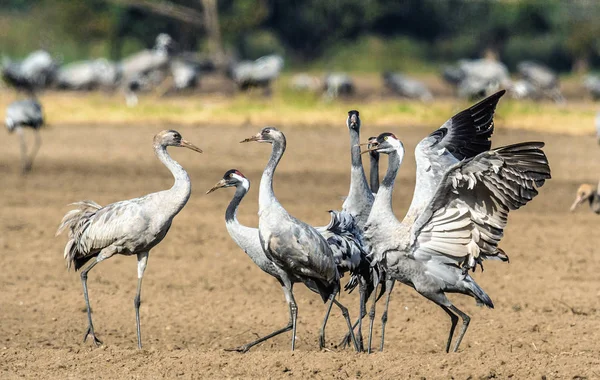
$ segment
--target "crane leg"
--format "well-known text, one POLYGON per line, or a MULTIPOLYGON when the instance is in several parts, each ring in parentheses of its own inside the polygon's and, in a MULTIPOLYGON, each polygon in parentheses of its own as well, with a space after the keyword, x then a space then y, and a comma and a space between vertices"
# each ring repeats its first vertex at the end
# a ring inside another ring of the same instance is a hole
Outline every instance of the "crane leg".
POLYGON ((90 334, 93 339, 94 345, 98 346, 103 343, 95 336, 92 320, 91 310, 88 293, 87 283, 88 273, 92 268, 100 262, 99 260, 95 260, 86 268, 81 272, 81 277, 83 288, 84 294, 84 298, 86 303, 88 320, 88 328, 83 340, 84 344, 90 334))
POLYGON ((289 323, 284 327, 273 332, 254 341, 241 346, 230 349, 225 349, 225 351, 234 351, 244 353, 254 346, 265 341, 283 333, 290 331, 293 327, 293 322, 292 305, 295 305, 295 301, 293 301, 292 287, 288 288, 282 284, 282 288, 285 294, 286 300, 287 301, 290 315, 289 323))
POLYGON ((441 304, 438 305, 450 316, 451 320, 451 326, 447 342, 446 348, 446 352, 448 353, 450 349, 452 339, 456 326, 458 322, 458 316, 453 313, 448 307, 441 304))
POLYGON ((33 162, 41 146, 41 137, 38 129, 35 129, 35 136, 34 145, 32 149, 32 151, 29 157, 28 162, 27 171, 31 170, 32 168, 33 162))
POLYGON ((375 316, 377 297, 378 292, 379 294, 379 289, 381 285, 382 284, 378 283, 373 293, 373 300, 370 312, 369 313, 369 330, 367 346, 367 351, 370 355, 371 351, 372 343, 373 329, 375 316))
POLYGON ((28 160, 27 149, 25 137, 24 133, 23 128, 19 127, 15 129, 17 130, 16 131, 19 136, 20 142, 20 148, 21 160, 22 174, 26 174, 28 171, 30 167, 28 160))
MULTIPOLYGON (((363 338, 362 333, 362 320, 366 315, 366 290, 361 282, 359 291, 360 297, 360 309, 359 316, 355 323, 352 326, 353 331, 358 325, 357 340, 360 352, 364 350, 363 338)), ((350 344, 351 340, 351 336, 349 332, 348 332, 338 346, 344 348, 350 344)))
MULTIPOLYGON (((460 316, 463 321, 463 325, 462 326, 454 347, 453 352, 457 352, 457 351, 462 340, 466 332, 470 322, 470 317, 465 313, 460 310, 453 305, 449 305, 449 309, 453 311, 460 316)), ((448 344, 447 351, 449 350, 449 346, 448 344)), ((454 325, 456 325, 456 322, 454 322, 454 325)))
POLYGON ((395 283, 395 281, 390 279, 386 279, 386 301, 383 314, 382 315, 382 329, 381 338, 380 351, 383 351, 384 345, 385 332, 385 328, 388 318, 388 312, 391 294, 392 291, 395 283))
POLYGON ((334 298, 333 302, 335 303, 338 308, 340 308, 341 311, 346 321, 353 344, 355 348, 356 352, 360 352, 359 346, 355 337, 352 324, 350 318, 349 313, 347 308, 340 303, 334 298))
POLYGON ((337 288, 330 296, 328 305, 325 317, 320 331, 319 338, 319 345, 320 349, 325 349, 325 328, 334 302, 336 293, 337 293, 337 288))
POLYGON ((138 277, 137 290, 136 295, 134 299, 134 304, 136 315, 136 323, 137 335, 138 349, 142 349, 141 331, 139 310, 141 302, 141 289, 143 276, 146 268, 149 253, 147 252, 137 253, 138 267, 138 277))

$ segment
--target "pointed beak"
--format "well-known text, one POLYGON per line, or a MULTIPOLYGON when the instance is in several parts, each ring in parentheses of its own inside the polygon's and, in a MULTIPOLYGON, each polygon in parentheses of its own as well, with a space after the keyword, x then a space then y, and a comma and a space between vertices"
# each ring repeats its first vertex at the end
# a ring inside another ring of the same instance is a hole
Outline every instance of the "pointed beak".
POLYGON ((184 139, 182 139, 180 145, 182 147, 184 147, 190 149, 199 153, 200 153, 204 152, 198 147, 184 139))
POLYGON ((261 136, 260 132, 256 134, 239 142, 242 143, 243 143, 255 141, 260 141, 261 136))
POLYGON ((375 142, 371 142, 367 143, 359 144, 362 146, 366 145, 369 146, 368 148, 362 151, 361 150, 361 154, 364 154, 372 151, 376 151, 378 149, 379 145, 379 143, 375 142))
POLYGON ((220 188, 226 187, 227 185, 224 179, 221 179, 220 181, 216 183, 213 187, 206 192, 206 194, 208 194, 220 188))
POLYGON ((577 197, 572 205, 571 204, 570 211, 572 212, 576 209, 579 204, 584 203, 582 202, 586 199, 585 198, 581 196, 577 196, 577 197))

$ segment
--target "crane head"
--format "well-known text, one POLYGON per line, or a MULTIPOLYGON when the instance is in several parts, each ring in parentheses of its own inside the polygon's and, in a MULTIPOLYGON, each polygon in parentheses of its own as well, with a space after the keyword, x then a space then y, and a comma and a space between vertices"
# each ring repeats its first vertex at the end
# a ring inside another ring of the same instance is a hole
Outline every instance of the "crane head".
POLYGON ((198 147, 184 139, 182 137, 180 133, 174 130, 163 130, 157 134, 154 138, 154 144, 162 146, 169 146, 184 147, 200 153, 203 151, 198 147))
POLYGON ((349 110, 348 113, 347 125, 349 129, 353 129, 358 130, 360 129, 361 123, 359 116, 359 111, 355 110, 349 110))
POLYGON ((236 187, 241 186, 247 191, 249 190, 250 182, 241 172, 236 169, 231 169, 225 173, 222 179, 218 182, 210 189, 205 193, 208 194, 220 188, 232 187, 236 187))
POLYGON ((371 156, 375 158, 379 158, 379 152, 378 152, 375 150, 369 150, 369 149, 377 145, 377 137, 373 136, 368 138, 367 147, 370 153, 371 156))
POLYGON ((403 149, 403 143, 392 133, 386 132, 381 134, 375 139, 370 138, 368 143, 362 144, 360 145, 367 145, 368 148, 360 153, 363 154, 368 152, 372 152, 383 153, 388 154, 399 149, 403 149))
POLYGON ((592 185, 588 184, 582 184, 578 189, 576 194, 576 198, 573 204, 571 205, 570 210, 571 212, 575 210, 577 206, 583 203, 591 198, 596 190, 594 189, 592 185))
POLYGON ((239 143, 244 143, 254 141, 259 142, 263 142, 272 143, 276 141, 281 142, 285 142, 285 137, 282 132, 277 129, 273 127, 265 127, 257 134, 243 140, 239 143))

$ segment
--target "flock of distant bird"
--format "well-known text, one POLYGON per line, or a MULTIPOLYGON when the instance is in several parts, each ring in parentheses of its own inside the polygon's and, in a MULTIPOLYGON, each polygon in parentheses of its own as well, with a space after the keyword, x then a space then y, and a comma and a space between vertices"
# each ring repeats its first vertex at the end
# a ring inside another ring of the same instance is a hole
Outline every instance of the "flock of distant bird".
MULTIPOLYGON (((235 193, 225 212, 225 225, 231 237, 259 268, 276 279, 283 289, 291 318, 286 326, 254 341, 230 350, 242 352, 279 334, 292 330, 291 349, 295 349, 298 311, 293 290, 294 284, 301 283, 320 296, 327 305, 325 317, 319 335, 319 347, 325 348, 325 329, 333 304, 340 309, 349 329, 343 343, 352 345, 356 351, 371 351, 375 304, 385 293, 386 303, 382 321, 381 350, 384 342, 384 331, 390 297, 395 281, 407 285, 442 308, 450 316, 451 325, 445 351, 457 351, 469 324, 470 317, 450 302, 445 293, 460 293, 473 297, 479 305, 494 307, 491 299, 469 274, 488 259, 508 261, 508 255, 498 247, 506 225, 509 211, 522 207, 538 194, 537 190, 550 176, 550 168, 540 142, 526 142, 492 149, 490 139, 494 130, 493 114, 503 90, 454 116, 416 146, 416 184, 412 202, 403 221, 397 220, 392 208, 392 188, 406 152, 401 141, 394 133, 383 133, 360 144, 361 119, 358 111, 349 111, 346 123, 350 136, 350 189, 340 211, 332 211, 329 226, 313 227, 290 215, 276 197, 273 184, 276 169, 286 150, 286 137, 279 129, 267 127, 240 142, 255 142, 271 144, 271 153, 260 182, 258 228, 241 225, 236 216, 240 203, 250 188, 250 181, 237 169, 229 170, 207 193, 223 188, 235 187, 235 193), (359 318, 352 324, 348 309, 335 298, 342 289, 340 281, 345 274, 350 274, 345 291, 360 290, 359 318), (367 345, 363 343, 362 320, 367 314, 367 302, 372 299, 367 345), (380 184, 377 168, 380 154, 388 155, 388 169, 380 184), (369 153, 372 165, 370 187, 363 167, 361 153, 369 153), (453 347, 451 343, 460 317, 462 325, 453 347)), ((138 283, 135 302, 138 347, 142 347, 139 312, 142 281, 150 250, 163 240, 174 218, 190 198, 191 184, 188 174, 167 152, 168 146, 183 147, 202 152, 173 129, 155 135, 153 146, 157 157, 173 174, 176 183, 169 189, 102 207, 91 201, 83 201, 65 215, 57 232, 68 230, 68 240, 63 254, 68 266, 80 270, 88 316, 88 327, 83 341, 90 335, 96 345, 102 344, 94 332, 87 285, 88 273, 94 266, 116 254, 138 256, 138 283)))

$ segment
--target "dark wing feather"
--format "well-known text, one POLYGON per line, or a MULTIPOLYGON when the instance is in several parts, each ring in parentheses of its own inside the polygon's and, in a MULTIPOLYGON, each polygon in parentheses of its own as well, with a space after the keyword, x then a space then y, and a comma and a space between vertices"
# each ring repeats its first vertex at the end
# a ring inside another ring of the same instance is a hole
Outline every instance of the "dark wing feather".
POLYGON ((415 240, 413 253, 416 259, 427 261, 433 259, 448 264, 460 265, 464 268, 473 269, 485 259, 495 259, 508 260, 507 256, 498 246, 506 226, 509 211, 518 209, 533 199, 538 193, 537 188, 543 185, 546 180, 551 178, 550 168, 546 157, 541 148, 545 145, 540 142, 527 142, 499 148, 481 154, 472 159, 461 162, 447 172, 430 204, 421 215, 414 226, 415 240))
POLYGON ((437 130, 432 133, 429 137, 434 137, 438 141, 433 145, 437 148, 445 148, 454 156, 459 160, 472 157, 489 150, 491 147, 491 143, 490 139, 494 130, 493 116, 499 99, 503 96, 506 91, 501 90, 467 109, 460 112, 447 121, 437 130))

